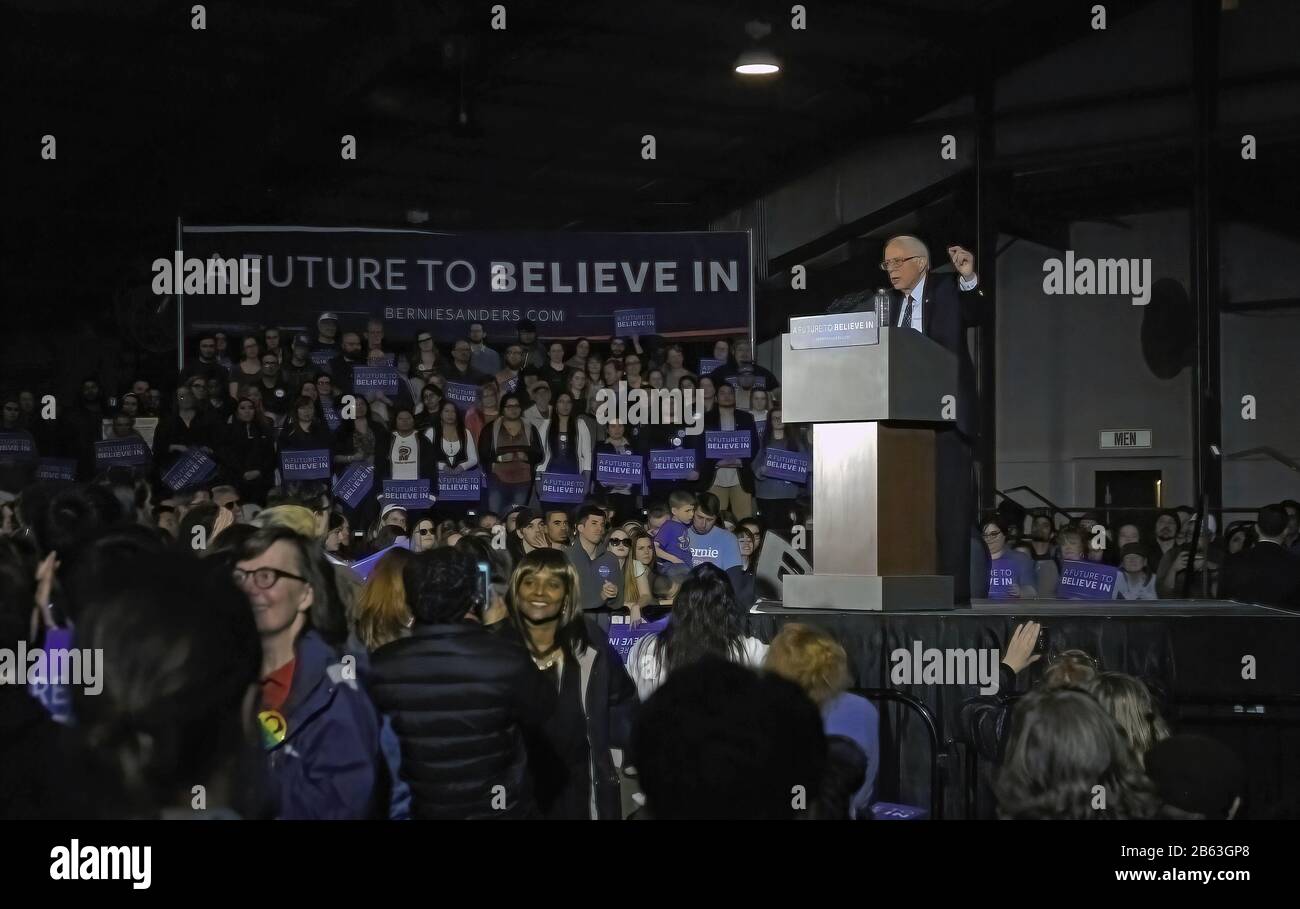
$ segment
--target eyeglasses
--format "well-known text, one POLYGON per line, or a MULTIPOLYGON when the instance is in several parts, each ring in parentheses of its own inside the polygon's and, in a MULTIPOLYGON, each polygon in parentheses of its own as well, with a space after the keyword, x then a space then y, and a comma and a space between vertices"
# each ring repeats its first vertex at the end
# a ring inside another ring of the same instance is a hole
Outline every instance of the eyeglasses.
POLYGON ((983 532, 983 539, 992 539, 1003 535, 1000 530, 992 530, 994 531, 983 532))
POLYGON ((242 501, 238 500, 225 503, 222 507, 227 508, 233 512, 242 508, 242 501))
POLYGON ((251 577, 254 584, 258 589, 267 590, 274 586, 280 578, 287 578, 306 583, 306 578, 274 568, 265 567, 249 571, 235 568, 232 572, 232 577, 238 586, 244 586, 247 580, 251 577))
POLYGON ((905 263, 913 259, 923 258, 920 256, 909 256, 909 257, 886 259, 880 263, 880 268, 884 271, 889 271, 902 266, 905 263))
POLYGON ((423 536, 429 535, 433 535, 435 531, 431 528, 417 528, 416 531, 417 534, 423 536))
POLYGON ((613 538, 611 537, 608 542, 608 545, 612 546, 625 547, 630 544, 630 538, 613 538))

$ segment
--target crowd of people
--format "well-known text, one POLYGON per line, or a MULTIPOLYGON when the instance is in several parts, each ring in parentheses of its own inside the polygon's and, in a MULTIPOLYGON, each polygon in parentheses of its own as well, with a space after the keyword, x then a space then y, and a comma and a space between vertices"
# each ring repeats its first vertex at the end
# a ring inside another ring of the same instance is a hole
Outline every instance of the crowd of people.
MULTIPOLYGON (((0 816, 314 818, 869 818, 878 795, 879 721, 875 706, 850 691, 854 674, 844 646, 821 628, 788 622, 766 643, 747 624, 764 536, 807 520, 807 487, 763 474, 761 452, 770 446, 807 450, 806 433, 782 423, 778 380, 754 363, 748 341, 718 342, 708 374, 688 371, 680 345, 649 351, 636 338, 612 341, 604 357, 591 342, 541 344, 530 324, 499 354, 476 325, 444 355, 426 332, 409 352, 390 349, 381 323, 340 335, 334 314, 323 314, 315 338, 269 330, 242 339, 240 360, 225 364, 226 338, 205 336, 168 405, 142 380, 107 407, 95 382, 83 384, 81 400, 44 420, 36 395, 22 392, 4 405, 4 432, 28 434, 36 451, 76 461, 76 480, 44 480, 25 459, 6 459, 0 488, 7 492, 0 544, 0 651, 72 649, 103 654, 101 685, 49 678, 30 685, 0 684, 0 816), (679 423, 634 426, 596 419, 593 391, 618 386, 702 391, 705 429, 749 430, 751 456, 717 463, 698 456, 692 477, 603 486, 592 469, 595 455, 703 445, 679 423), (403 506, 373 495, 352 506, 336 498, 331 481, 287 479, 280 469, 282 452, 326 449, 337 473, 362 461, 380 478, 423 479, 480 468, 487 483, 479 500, 403 506), (148 464, 96 466, 96 441, 132 438, 156 414, 148 464), (211 455, 218 471, 195 487, 167 488, 168 466, 198 449, 211 455), (549 502, 537 477, 554 471, 584 478, 583 502, 549 502), (397 392, 356 391, 353 369, 368 364, 398 370, 397 392)), ((999 809, 1005 817, 1231 816, 1238 808, 1188 797, 1196 743, 1167 736, 1137 680, 1081 669, 1082 657, 1017 703, 973 701, 965 718, 973 740, 999 767, 999 809), (1112 794, 1101 810, 1082 798, 1098 784, 1112 794)), ((1288 503, 1261 511, 1252 540, 1230 531, 1221 564, 1211 526, 1196 561, 1178 550, 1192 515, 1161 514, 1149 540, 1133 525, 1117 528, 1113 545, 1095 548, 1088 518, 1060 531, 1035 517, 1027 542, 996 520, 983 528, 993 560, 1020 555, 1030 566, 1017 595, 1047 595, 1036 562, 1103 559, 1120 564, 1133 591, 1177 589, 1188 568, 1235 592, 1277 577, 1296 542, 1296 510, 1288 503)), ((1009 684, 1032 660, 1022 628, 1003 657, 1009 684)))
POLYGON ((1061 580, 1065 562, 1086 562, 1115 567, 1114 599, 1123 600, 1219 598, 1287 607, 1300 607, 1300 503, 1290 500, 1261 508, 1253 521, 1236 521, 1220 536, 1213 515, 1202 522, 1190 506, 1159 511, 1149 527, 1128 521, 1110 529, 1099 525, 1099 515, 1090 512, 1058 524, 1046 510, 1023 515, 993 514, 982 523, 981 531, 993 571, 1008 570, 1013 583, 992 595, 1010 598, 1055 598, 1061 594, 1061 580))

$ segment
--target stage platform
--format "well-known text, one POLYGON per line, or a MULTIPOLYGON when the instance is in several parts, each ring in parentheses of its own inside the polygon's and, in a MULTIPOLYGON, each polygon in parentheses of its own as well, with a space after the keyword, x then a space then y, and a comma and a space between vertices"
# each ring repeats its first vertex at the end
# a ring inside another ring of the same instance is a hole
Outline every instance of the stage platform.
MULTIPOLYGON (((999 600, 976 601, 971 608, 887 613, 786 609, 778 601, 762 600, 747 617, 750 633, 768 642, 784 622, 797 621, 825 628, 839 639, 848 652, 858 687, 900 689, 926 704, 937 721, 941 741, 959 740, 958 718, 961 702, 978 694, 975 685, 895 685, 890 678, 890 654, 919 642, 922 648, 1004 648, 1016 625, 1030 619, 1047 627, 1051 652, 1080 648, 1099 660, 1103 669, 1123 671, 1141 678, 1151 687, 1176 729, 1212 734, 1234 747, 1246 763, 1252 803, 1300 802, 1300 611, 1229 601, 1200 600, 1124 601, 999 600)), ((905 766, 900 773, 900 798, 918 805, 929 801, 928 748, 919 723, 899 708, 891 708, 888 720, 902 737, 905 766)), ((963 763, 956 748, 950 748, 945 761, 945 817, 963 817, 963 763)), ((1038 680, 1044 660, 1021 673, 1018 691, 1026 691, 1038 680)))

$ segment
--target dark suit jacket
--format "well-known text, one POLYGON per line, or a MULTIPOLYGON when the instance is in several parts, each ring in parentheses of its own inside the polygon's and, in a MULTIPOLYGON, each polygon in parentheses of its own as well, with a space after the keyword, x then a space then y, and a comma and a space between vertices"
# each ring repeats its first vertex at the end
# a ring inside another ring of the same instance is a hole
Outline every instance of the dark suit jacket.
POLYGON ((1225 598, 1284 607, 1300 607, 1300 562, 1280 545, 1266 541, 1260 541, 1250 550, 1226 560, 1221 581, 1220 595, 1225 598))
MULTIPOLYGON (((922 305, 923 333, 956 355, 958 362, 958 377, 957 426, 959 431, 973 442, 979 434, 979 405, 976 378, 966 339, 966 328, 980 323, 986 300, 981 285, 970 291, 960 291, 957 275, 928 273, 926 277, 922 305)), ((891 320, 896 327, 902 316, 902 295, 894 291, 891 320)))
MULTIPOLYGON (((742 466, 739 470, 740 483, 743 490, 753 496, 755 488, 754 474, 752 468, 753 458, 758 452, 759 440, 754 419, 750 413, 736 409, 734 415, 736 431, 749 430, 751 457, 742 459, 742 466)), ((707 491, 713 484, 716 471, 716 462, 704 456, 705 442, 701 441, 699 451, 700 479, 696 487, 701 491, 707 491)), ((719 409, 715 406, 705 413, 703 427, 704 433, 721 430, 719 409)))

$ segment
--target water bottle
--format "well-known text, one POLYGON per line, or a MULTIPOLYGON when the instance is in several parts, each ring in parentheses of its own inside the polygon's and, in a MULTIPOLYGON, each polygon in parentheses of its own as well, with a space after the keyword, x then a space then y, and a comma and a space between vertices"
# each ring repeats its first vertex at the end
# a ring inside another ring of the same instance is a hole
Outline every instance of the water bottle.
POLYGON ((887 290, 879 287, 873 297, 873 304, 877 317, 877 323, 879 327, 885 327, 890 325, 890 313, 891 297, 887 290))

